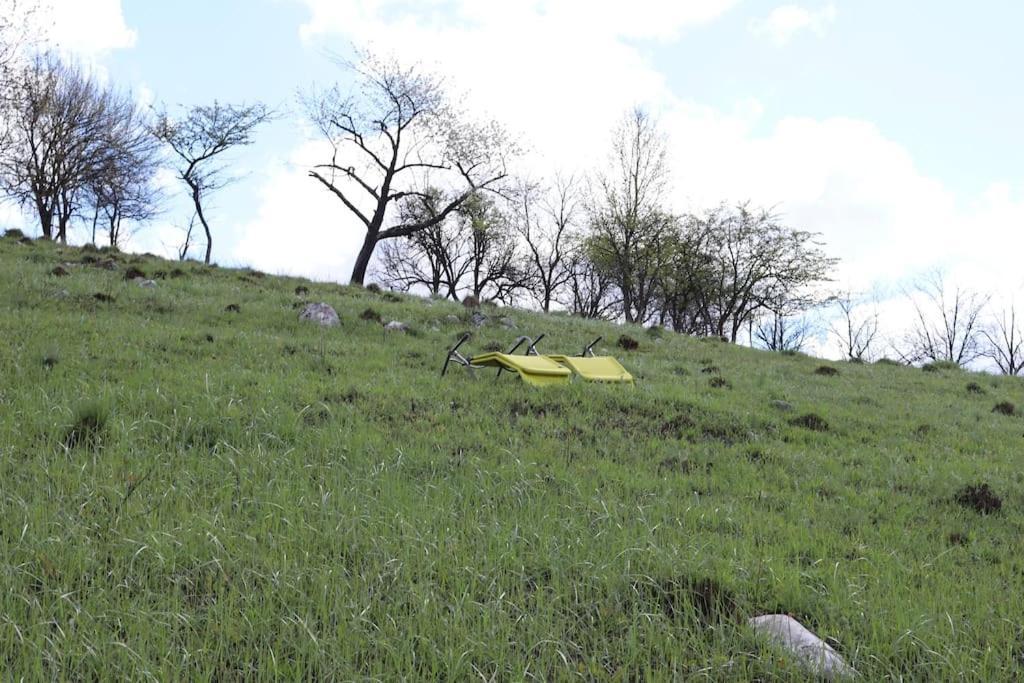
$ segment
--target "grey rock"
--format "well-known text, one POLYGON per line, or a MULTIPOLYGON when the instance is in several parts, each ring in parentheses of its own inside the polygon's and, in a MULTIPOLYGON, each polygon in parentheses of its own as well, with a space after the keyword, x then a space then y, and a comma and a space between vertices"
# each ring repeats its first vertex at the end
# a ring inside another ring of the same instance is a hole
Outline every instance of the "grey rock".
POLYGON ((399 321, 391 321, 385 325, 385 330, 390 331, 402 333, 406 333, 409 329, 407 324, 399 321))
POLYGON ((508 329, 516 329, 517 326, 514 320, 508 317, 502 317, 499 322, 502 326, 508 329))
POLYGON ((318 323, 323 326, 336 326, 340 324, 340 319, 334 308, 326 303, 321 302, 317 303, 311 303, 305 306, 299 316, 300 320, 318 323))
POLYGON ((157 287, 157 282, 153 280, 149 279, 136 278, 135 280, 139 287, 146 288, 153 288, 157 287))
POLYGON ((471 315, 470 320, 471 324, 476 327, 480 327, 486 324, 488 320, 488 316, 478 311, 476 311, 471 315))
POLYGON ((793 410, 794 406, 790 403, 786 401, 782 400, 774 400, 771 402, 771 406, 776 409, 783 412, 789 412, 793 410))
POLYGON ((96 263, 96 267, 107 270, 112 270, 110 271, 118 270, 119 266, 118 266, 117 262, 112 259, 106 259, 96 263))
POLYGON ((460 317, 454 314, 450 314, 446 317, 446 321, 449 323, 456 324, 460 322, 460 317))

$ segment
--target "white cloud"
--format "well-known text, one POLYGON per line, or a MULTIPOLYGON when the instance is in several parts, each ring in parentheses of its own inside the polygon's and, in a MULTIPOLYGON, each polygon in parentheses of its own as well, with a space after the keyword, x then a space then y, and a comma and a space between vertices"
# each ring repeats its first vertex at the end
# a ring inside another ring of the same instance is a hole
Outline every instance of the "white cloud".
POLYGON ((775 9, 764 19, 750 21, 750 29, 755 35, 768 38, 775 44, 781 46, 790 42, 794 36, 803 31, 809 31, 821 37, 830 25, 835 21, 837 13, 835 5, 831 3, 817 10, 810 10, 798 5, 790 4, 780 6, 775 9))
POLYGON ((334 196, 308 176, 308 168, 331 154, 325 143, 310 141, 294 151, 286 165, 270 173, 262 188, 263 201, 255 218, 238 229, 239 238, 230 256, 234 260, 268 272, 282 274, 298 274, 324 280, 347 281, 364 233, 362 227, 334 196))
MULTIPOLYGON (((672 4, 641 0, 651 12, 617 12, 606 6, 576 0, 554 3, 489 3, 465 1, 456 5, 456 16, 439 14, 449 4, 434 1, 403 8, 375 0, 360 1, 306 0, 312 17, 300 30, 305 39, 340 33, 411 64, 430 54, 428 66, 447 76, 455 88, 466 89, 471 110, 488 112, 522 133, 535 151, 528 163, 548 170, 556 165, 582 165, 603 156, 609 129, 626 108, 637 101, 655 102, 669 94, 661 76, 647 65, 638 51, 622 42, 624 37, 667 38, 686 27, 709 21, 732 5, 735 0, 712 0, 672 4)), ((266 183, 263 202, 255 219, 240 229, 241 239, 230 257, 266 271, 303 273, 318 278, 347 280, 362 238, 362 228, 329 193, 307 176, 309 166, 331 156, 319 143, 309 142, 294 152, 286 165, 266 183)))
POLYGON ((137 37, 136 31, 128 27, 124 18, 120 0, 51 0, 42 9, 40 20, 44 28, 48 28, 49 40, 60 48, 88 60, 94 60, 113 50, 134 47, 137 37))
MULTIPOLYGON (((544 174, 592 168, 603 162, 615 121, 638 101, 657 111, 669 135, 678 210, 694 210, 724 201, 752 200, 755 204, 776 206, 790 226, 820 232, 829 252, 842 258, 837 284, 861 290, 888 283, 891 292, 907 277, 943 265, 951 278, 985 290, 1018 291, 1024 283, 1015 258, 1024 248, 1024 188, 996 184, 989 192, 966 203, 949 188, 917 167, 909 151, 870 122, 839 117, 822 120, 791 116, 765 126, 763 107, 756 99, 743 99, 727 112, 675 97, 660 73, 631 41, 636 34, 657 38, 710 19, 727 8, 727 3, 688 4, 690 15, 666 7, 649 25, 636 18, 622 24, 597 11, 574 29, 572 4, 457 3, 457 19, 443 18, 440 3, 419 6, 414 15, 375 3, 304 0, 312 10, 303 35, 339 34, 370 43, 409 62, 428 54, 437 70, 468 91, 471 109, 487 111, 521 131, 535 150, 527 166, 544 174)), ((325 157, 316 143, 307 143, 267 185, 258 218, 247 226, 235 257, 266 270, 289 270, 345 280, 362 234, 338 202, 306 176, 309 160, 325 157)))

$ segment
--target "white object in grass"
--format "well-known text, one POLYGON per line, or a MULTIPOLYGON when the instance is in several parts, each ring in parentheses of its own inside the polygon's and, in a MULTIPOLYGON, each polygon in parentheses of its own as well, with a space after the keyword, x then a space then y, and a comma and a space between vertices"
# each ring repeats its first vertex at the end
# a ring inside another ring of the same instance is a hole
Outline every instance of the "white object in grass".
POLYGON ((856 677, 856 671, 848 665, 834 649, 797 621, 788 615, 774 614, 755 617, 747 621, 751 628, 774 643, 792 652, 807 670, 830 679, 856 677))

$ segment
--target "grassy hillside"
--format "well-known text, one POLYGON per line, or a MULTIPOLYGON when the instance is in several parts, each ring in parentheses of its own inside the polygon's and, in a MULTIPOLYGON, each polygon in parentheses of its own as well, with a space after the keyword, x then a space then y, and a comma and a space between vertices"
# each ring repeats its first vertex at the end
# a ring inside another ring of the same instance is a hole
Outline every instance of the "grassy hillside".
POLYGON ((826 364, 801 355, 768 354, 721 343, 567 318, 495 309, 468 347, 507 346, 521 333, 547 333, 541 350, 575 352, 595 336, 638 377, 636 388, 582 384, 538 390, 507 376, 438 375, 445 347, 471 326, 462 306, 287 278, 6 239, 0 246, 0 670, 28 678, 204 680, 290 678, 500 680, 803 679, 790 657, 762 645, 745 627, 746 617, 768 612, 789 612, 834 645, 865 678, 1001 680, 1024 676, 1024 472, 1024 419, 992 411, 1000 401, 1024 405, 1021 380, 882 365, 826 364), (326 331, 296 318, 302 301, 326 301, 338 309, 343 325, 326 331), (984 483, 1001 499, 1001 509, 984 515, 956 500, 963 487, 984 483), (385 333, 379 323, 360 319, 366 309, 411 325, 411 334, 385 333), (123 279, 129 266, 161 280, 149 289, 123 279), (624 332, 640 341, 636 352, 614 348, 624 332))

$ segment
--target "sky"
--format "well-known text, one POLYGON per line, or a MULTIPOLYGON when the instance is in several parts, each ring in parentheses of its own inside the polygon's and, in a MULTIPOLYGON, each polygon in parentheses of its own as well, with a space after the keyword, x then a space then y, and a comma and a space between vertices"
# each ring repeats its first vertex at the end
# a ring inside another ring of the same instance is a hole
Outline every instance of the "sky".
MULTIPOLYGON (((213 200, 214 258, 219 263, 345 282, 362 235, 340 204, 306 175, 310 165, 327 157, 303 116, 295 93, 314 85, 352 82, 337 61, 361 47, 442 73, 470 110, 499 120, 520 137, 528 151, 520 164, 533 175, 592 171, 605 161, 616 120, 637 104, 656 115, 669 139, 674 209, 693 212, 723 202, 747 201, 774 208, 793 227, 818 232, 827 251, 841 259, 834 286, 877 293, 884 303, 930 269, 943 268, 949 280, 1010 302, 1024 290, 1020 256, 1024 242, 1024 90, 1018 87, 1024 48, 1016 33, 1024 22, 1024 4, 1013 0, 906 2, 875 0, 698 0, 610 2, 579 0, 484 1, 480 0, 176 0, 48 0, 52 40, 146 102, 172 106, 261 100, 281 112, 233 162, 243 177, 213 200)), ((160 219, 133 237, 133 249, 172 254, 191 213, 169 174, 163 179, 172 195, 160 219)))

